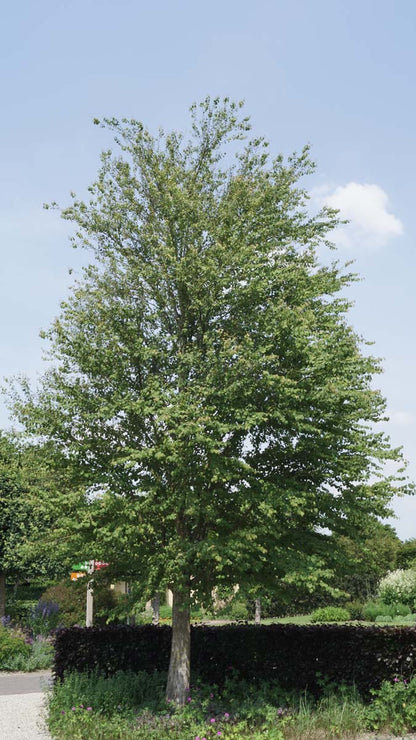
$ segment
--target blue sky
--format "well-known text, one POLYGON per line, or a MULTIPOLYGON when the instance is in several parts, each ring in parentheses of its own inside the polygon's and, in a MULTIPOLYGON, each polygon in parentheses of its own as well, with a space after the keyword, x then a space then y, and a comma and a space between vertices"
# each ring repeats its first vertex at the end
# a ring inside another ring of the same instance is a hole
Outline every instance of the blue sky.
MULTIPOLYGON (((72 0, 71 4, 56 0, 21 1, 3 7, 0 53, 1 128, 0 143, 0 245, 2 252, 1 290, 0 375, 25 373, 32 377, 42 369, 42 344, 38 332, 49 325, 70 285, 69 268, 76 274, 87 255, 70 249, 67 225, 41 206, 52 199, 67 205, 71 189, 82 195, 97 171, 100 150, 112 144, 107 133, 91 125, 94 117, 110 116, 138 118, 150 127, 185 128, 189 104, 210 94, 244 98, 256 132, 270 139, 273 152, 291 153, 310 141, 319 168, 309 184, 315 203, 327 201, 340 207, 352 224, 335 236, 341 259, 355 259, 355 269, 363 278, 349 293, 356 302, 350 318, 358 332, 374 342, 373 353, 383 358, 384 374, 375 381, 387 398, 390 421, 386 427, 394 443, 403 445, 411 479, 416 480, 416 402, 414 390, 416 355, 413 333, 416 300, 414 288, 415 260, 414 173, 416 169, 416 99, 414 93, 416 4, 411 0, 348 0, 256 0, 213 0, 205 4, 181 0, 152 4, 130 0, 72 0)), ((416 497, 395 501, 396 529, 402 538, 416 537, 416 497)), ((0 406, 0 425, 9 426, 5 405, 0 406)))

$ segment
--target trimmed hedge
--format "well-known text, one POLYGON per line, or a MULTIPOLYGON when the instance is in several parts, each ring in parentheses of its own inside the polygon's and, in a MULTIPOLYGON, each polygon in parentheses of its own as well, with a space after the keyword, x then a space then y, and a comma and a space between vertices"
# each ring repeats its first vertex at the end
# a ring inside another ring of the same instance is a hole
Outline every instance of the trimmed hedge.
MULTIPOLYGON (((412 627, 369 627, 331 624, 306 626, 284 625, 257 626, 252 625, 198 626, 191 628, 192 673, 211 684, 221 685, 228 674, 235 669, 244 678, 252 682, 275 679, 285 688, 306 689, 318 696, 323 679, 337 683, 354 684, 363 695, 368 695, 371 688, 378 688, 384 680, 392 679, 396 674, 408 679, 416 672, 416 629, 412 627)), ((63 679, 65 672, 97 670, 107 676, 120 671, 167 671, 169 660, 171 628, 167 626, 157 627, 150 625, 131 627, 121 625, 116 627, 96 628, 73 628, 61 630, 56 636, 54 673, 57 679, 63 679)))

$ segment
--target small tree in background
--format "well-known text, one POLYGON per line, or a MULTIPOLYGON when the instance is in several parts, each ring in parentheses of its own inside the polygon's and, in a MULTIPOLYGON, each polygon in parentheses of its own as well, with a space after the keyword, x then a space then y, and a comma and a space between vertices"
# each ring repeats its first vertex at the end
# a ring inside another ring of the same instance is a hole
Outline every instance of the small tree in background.
POLYGON ((166 587, 173 590, 173 627, 167 698, 183 704, 190 678, 190 602, 209 603, 214 587, 239 584, 249 592, 283 588, 330 588, 339 553, 333 534, 357 537, 369 520, 387 514, 393 481, 382 476, 384 461, 401 457, 372 426, 383 417, 384 401, 370 383, 379 363, 360 350, 360 341, 346 321, 348 304, 341 294, 354 277, 337 266, 320 266, 315 252, 338 222, 335 212, 326 209, 311 217, 300 181, 314 170, 307 149, 287 160, 269 157, 267 142, 260 138, 249 139, 250 124, 237 103, 208 99, 191 110, 190 140, 177 131, 153 137, 138 121, 103 121, 114 134, 120 153, 105 152, 88 203, 75 199, 61 214, 77 225, 76 243, 94 251, 95 263, 85 270, 48 334, 54 365, 35 394, 24 384, 15 398, 15 412, 29 433, 44 438, 79 471, 95 493, 84 521, 94 535, 94 550, 124 576, 131 572, 149 598, 166 587))

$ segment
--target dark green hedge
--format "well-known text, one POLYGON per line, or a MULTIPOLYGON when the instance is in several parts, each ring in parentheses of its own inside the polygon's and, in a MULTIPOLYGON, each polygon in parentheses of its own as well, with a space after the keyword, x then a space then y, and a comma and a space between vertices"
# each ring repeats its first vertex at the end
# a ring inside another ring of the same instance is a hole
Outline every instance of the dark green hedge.
MULTIPOLYGON (((319 694, 320 677, 339 683, 354 684, 364 694, 397 674, 409 679, 416 670, 416 628, 370 627, 338 625, 316 625, 306 626, 284 625, 257 626, 251 625, 227 625, 223 626, 197 626, 192 628, 191 649, 193 674, 210 683, 221 685, 230 671, 237 670, 240 676, 251 681, 276 679, 286 688, 306 689, 319 694)), ((98 670, 108 676, 120 670, 147 671, 164 671, 168 669, 171 630, 168 626, 156 627, 148 625, 139 627, 73 628, 61 630, 56 637, 55 676, 62 679, 65 672, 98 670)))

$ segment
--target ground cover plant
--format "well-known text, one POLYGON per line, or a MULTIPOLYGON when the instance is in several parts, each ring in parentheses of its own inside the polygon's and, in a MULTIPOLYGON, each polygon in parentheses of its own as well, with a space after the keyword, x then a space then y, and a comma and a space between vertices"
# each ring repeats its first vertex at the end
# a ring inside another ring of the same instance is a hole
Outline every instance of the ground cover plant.
POLYGON ((384 682, 378 691, 374 689, 366 702, 354 688, 329 684, 321 678, 322 695, 317 699, 307 692, 288 691, 282 688, 278 681, 262 682, 256 686, 239 678, 236 672, 227 679, 223 687, 195 682, 188 688, 186 705, 182 709, 164 698, 165 673, 152 674, 120 672, 110 678, 95 674, 73 673, 53 688, 48 701, 48 724, 53 737, 68 740, 121 740, 127 737, 132 740, 238 740, 322 740, 338 738, 354 738, 369 730, 402 734, 416 730, 416 678, 408 681, 399 677, 384 682))
POLYGON ((57 683, 49 699, 49 727, 53 736, 70 740, 87 737, 91 740, 115 740, 128 737, 132 740, 166 740, 171 737, 180 740, 258 740, 263 737, 272 740, 293 740, 297 738, 330 737, 352 734, 365 727, 365 707, 357 693, 350 689, 330 689, 318 701, 306 693, 299 694, 282 689, 277 681, 261 683, 257 686, 242 680, 235 674, 227 679, 221 691, 216 685, 194 683, 188 688, 185 707, 179 708, 166 700, 163 691, 166 675, 162 673, 143 674, 120 673, 108 679, 98 675, 88 676, 79 672, 69 675, 63 683, 57 683))
MULTIPOLYGON (((40 635, 35 639, 25 634, 20 628, 15 628, 9 624, 7 627, 2 624, 0 626, 0 671, 31 671, 49 668, 52 666, 53 656, 53 647, 49 641, 40 635)), ((7 626, 7 620, 2 619, 6 622, 7 626)))

